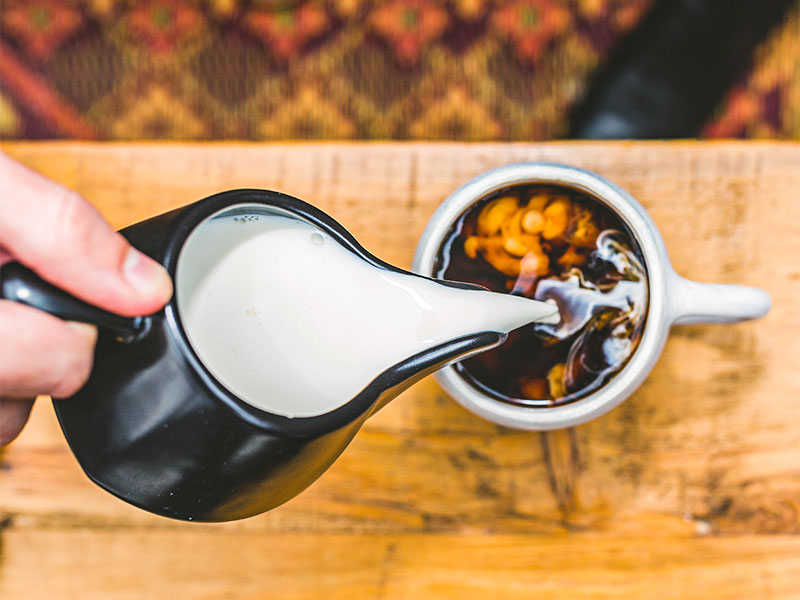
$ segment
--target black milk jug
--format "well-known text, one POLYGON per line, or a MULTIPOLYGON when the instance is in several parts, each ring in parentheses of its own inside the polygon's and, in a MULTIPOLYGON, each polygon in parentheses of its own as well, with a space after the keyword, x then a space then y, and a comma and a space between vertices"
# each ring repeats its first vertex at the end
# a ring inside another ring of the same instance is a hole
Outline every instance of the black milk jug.
MULTIPOLYGON (((100 329, 89 382, 73 397, 53 401, 66 440, 86 474, 103 489, 140 508, 171 518, 199 521, 224 521, 244 518, 266 511, 294 497, 324 472, 341 453, 367 418, 411 384, 449 363, 500 344, 507 335, 490 331, 478 332, 433 347, 386 368, 357 395, 335 410, 318 416, 290 418, 261 410, 243 401, 217 381, 192 348, 184 330, 175 296, 159 313, 128 319, 90 306, 49 285, 17 262, 0 269, 0 297, 24 303, 66 319, 93 323, 100 329)), ((301 200, 275 192, 256 190, 236 190, 221 193, 123 229, 121 233, 138 249, 162 263, 174 279, 179 254, 188 235, 201 223, 213 217, 249 213, 288 214, 318 227, 355 255, 381 269, 403 272, 371 255, 340 225, 329 216, 301 200)), ((464 289, 479 289, 475 286, 438 281, 442 285, 464 289)))

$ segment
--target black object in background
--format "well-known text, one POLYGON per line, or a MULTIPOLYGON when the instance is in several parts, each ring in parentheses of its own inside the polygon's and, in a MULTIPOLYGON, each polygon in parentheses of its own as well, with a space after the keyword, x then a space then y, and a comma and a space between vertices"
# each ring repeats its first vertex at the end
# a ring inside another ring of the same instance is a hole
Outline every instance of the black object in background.
POLYGON ((628 139, 696 137, 730 87, 749 65, 753 50, 796 0, 660 0, 593 82, 584 100, 573 113, 569 137, 585 139, 628 139))

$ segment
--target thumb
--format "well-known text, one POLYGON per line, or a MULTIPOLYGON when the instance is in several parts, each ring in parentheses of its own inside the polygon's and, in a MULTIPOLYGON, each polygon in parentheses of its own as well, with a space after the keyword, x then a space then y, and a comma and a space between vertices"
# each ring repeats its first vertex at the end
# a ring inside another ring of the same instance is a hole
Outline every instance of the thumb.
POLYGON ((81 299, 109 311, 128 316, 147 314, 158 311, 172 295, 172 282, 166 270, 158 263, 132 247, 123 237, 112 229, 95 208, 78 195, 30 170, 0 152, 0 248, 50 282, 81 299))

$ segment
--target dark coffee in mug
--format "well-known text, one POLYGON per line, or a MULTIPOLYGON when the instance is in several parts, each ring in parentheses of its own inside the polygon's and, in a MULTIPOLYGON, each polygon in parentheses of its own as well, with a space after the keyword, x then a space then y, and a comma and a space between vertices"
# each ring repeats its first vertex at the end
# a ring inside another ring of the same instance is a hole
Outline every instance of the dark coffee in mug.
POLYGON ((513 331, 503 345, 457 364, 456 368, 462 377, 481 392, 505 402, 542 407, 565 404, 593 393, 621 370, 634 353, 643 332, 648 303, 648 286, 644 260, 631 232, 613 211, 596 199, 572 189, 537 185, 520 185, 500 190, 472 205, 456 221, 438 250, 433 275, 439 278, 479 284, 491 290, 542 300, 552 299, 558 302, 562 321, 558 324, 535 324, 513 331))

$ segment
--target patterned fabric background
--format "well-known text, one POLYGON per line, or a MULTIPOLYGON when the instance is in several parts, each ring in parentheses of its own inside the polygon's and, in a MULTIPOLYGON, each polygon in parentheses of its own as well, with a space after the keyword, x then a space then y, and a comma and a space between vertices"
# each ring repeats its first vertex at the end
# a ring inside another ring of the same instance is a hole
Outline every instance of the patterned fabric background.
MULTIPOLYGON (((149 139, 392 139, 537 140, 564 136, 568 110, 579 100, 595 70, 625 33, 637 24, 653 0, 210 0, 206 1, 178 0, 6 0, 0 3, 0 136, 6 138, 149 139)), ((708 136, 800 137, 800 5, 760 49, 754 69, 734 89, 706 130, 708 136)))

